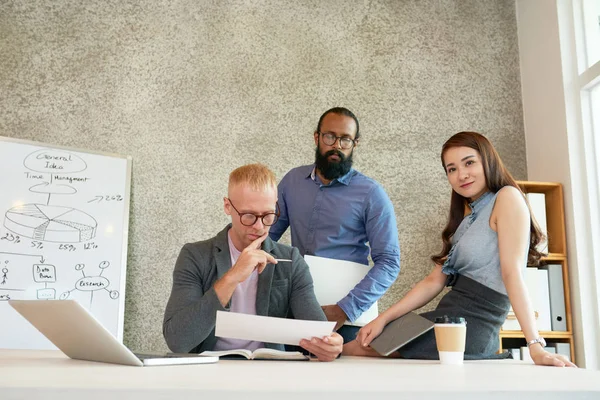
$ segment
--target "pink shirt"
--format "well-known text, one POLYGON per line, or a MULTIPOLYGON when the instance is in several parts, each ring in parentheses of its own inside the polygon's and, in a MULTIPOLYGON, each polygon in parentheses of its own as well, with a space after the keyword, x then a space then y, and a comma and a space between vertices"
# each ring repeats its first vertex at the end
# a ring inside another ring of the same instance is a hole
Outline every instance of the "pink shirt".
MULTIPOLYGON (((237 286, 232 296, 230 303, 230 311, 232 312, 256 315, 256 300, 258 277, 258 273, 255 269, 248 278, 237 286)), ((252 341, 226 338, 217 338, 214 350, 248 349, 253 351, 264 346, 263 342, 252 341)), ((232 267, 235 264, 241 253, 234 245, 231 239, 230 232, 228 232, 228 240, 232 267)))

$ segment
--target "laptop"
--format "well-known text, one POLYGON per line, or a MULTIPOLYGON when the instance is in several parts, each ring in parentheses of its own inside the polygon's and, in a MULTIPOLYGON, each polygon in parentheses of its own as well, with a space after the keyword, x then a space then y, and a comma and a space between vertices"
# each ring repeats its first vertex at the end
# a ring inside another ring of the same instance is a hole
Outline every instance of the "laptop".
POLYGON ((216 363, 219 357, 209 357, 196 354, 180 354, 174 353, 152 354, 135 354, 119 341, 91 314, 75 300, 11 300, 7 302, 66 355, 74 359, 137 366, 198 364, 216 363))
POLYGON ((383 356, 387 356, 396 351, 406 344, 430 330, 435 326, 433 322, 413 312, 409 312, 386 325, 381 334, 371 342, 370 347, 383 356))

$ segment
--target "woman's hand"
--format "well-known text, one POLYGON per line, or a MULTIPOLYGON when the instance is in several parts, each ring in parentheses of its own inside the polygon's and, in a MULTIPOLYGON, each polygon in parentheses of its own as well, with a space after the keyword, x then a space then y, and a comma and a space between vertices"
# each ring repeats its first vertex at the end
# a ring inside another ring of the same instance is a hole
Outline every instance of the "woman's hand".
POLYGON ((573 367, 577 368, 578 367, 564 356, 559 354, 550 353, 544 350, 538 343, 530 347, 530 353, 531 357, 536 365, 541 365, 563 367, 573 367))
POLYGON ((364 347, 368 347, 372 340, 379 336, 386 325, 387 324, 385 320, 379 316, 374 320, 369 323, 360 329, 357 335, 356 339, 360 346, 364 347))

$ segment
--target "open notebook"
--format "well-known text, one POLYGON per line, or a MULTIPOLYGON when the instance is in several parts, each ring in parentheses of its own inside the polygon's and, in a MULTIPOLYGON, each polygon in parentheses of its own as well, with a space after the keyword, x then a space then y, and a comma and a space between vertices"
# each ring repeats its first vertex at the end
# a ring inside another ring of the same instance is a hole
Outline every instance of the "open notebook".
POLYGON ((75 359, 138 366, 198 364, 214 363, 218 361, 218 357, 205 357, 195 354, 142 354, 136 355, 120 342, 98 321, 84 308, 74 300, 10 300, 9 304, 45 336, 68 357, 75 359))
POLYGON ((242 357, 251 360, 299 360, 297 361, 309 360, 308 356, 296 351, 292 352, 288 351, 283 351, 266 348, 261 348, 254 351, 245 349, 241 349, 218 351, 205 351, 200 354, 202 356, 214 356, 226 358, 238 358, 242 357))

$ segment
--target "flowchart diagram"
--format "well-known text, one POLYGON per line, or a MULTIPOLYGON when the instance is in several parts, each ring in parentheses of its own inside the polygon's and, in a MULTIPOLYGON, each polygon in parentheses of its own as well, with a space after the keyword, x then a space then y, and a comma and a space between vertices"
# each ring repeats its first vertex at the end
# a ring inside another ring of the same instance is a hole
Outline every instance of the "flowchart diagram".
POLYGON ((107 278, 103 277, 102 272, 111 265, 108 261, 104 261, 99 264, 100 274, 96 276, 86 276, 84 271, 85 265, 83 264, 78 264, 74 267, 84 275, 75 284, 73 289, 70 290, 61 294, 60 299, 68 299, 73 291, 77 290, 90 293, 90 304, 91 304, 94 296, 94 292, 102 290, 106 291, 111 299, 117 299, 119 296, 119 292, 115 290, 109 290, 110 282, 107 278))
MULTIPOLYGON (((57 269, 55 265, 46 262, 45 258, 40 255, 32 255, 4 252, 0 252, 0 261, 3 266, 1 270, 0 281, 0 301, 24 298, 18 294, 24 294, 31 283, 16 275, 17 279, 9 279, 9 270, 8 266, 11 265, 11 259, 19 257, 32 258, 39 258, 39 262, 30 261, 12 262, 15 267, 18 263, 19 270, 23 269, 23 263, 28 266, 31 265, 31 282, 41 286, 35 290, 35 298, 41 300, 50 300, 57 299, 55 285, 57 281, 57 269)), ((104 260, 98 264, 99 275, 86 275, 84 271, 85 264, 76 264, 73 269, 81 272, 83 276, 75 281, 71 289, 62 293, 59 298, 66 299, 70 297, 73 292, 89 293, 89 301, 84 301, 92 310, 93 304, 94 292, 101 291, 105 291, 110 299, 114 300, 119 298, 119 290, 110 289, 111 284, 109 279, 103 276, 104 270, 110 266, 110 262, 104 260)), ((17 268, 14 268, 13 275, 16 274, 17 268)))

